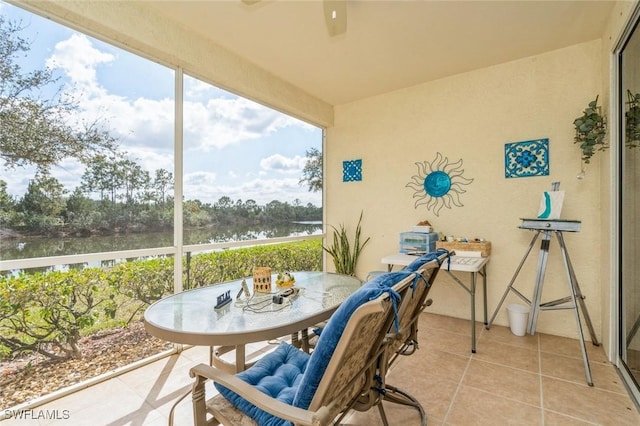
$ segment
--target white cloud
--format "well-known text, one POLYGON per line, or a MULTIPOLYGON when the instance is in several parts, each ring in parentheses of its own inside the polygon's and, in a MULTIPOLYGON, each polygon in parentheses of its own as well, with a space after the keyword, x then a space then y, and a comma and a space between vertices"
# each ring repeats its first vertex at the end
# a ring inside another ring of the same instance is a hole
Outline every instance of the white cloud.
POLYGON ((257 179, 240 184, 235 190, 238 194, 237 198, 248 199, 254 199, 259 204, 263 205, 271 201, 275 200, 292 203, 294 199, 298 199, 304 204, 310 202, 316 205, 321 205, 321 193, 310 193, 306 187, 299 185, 297 178, 288 178, 284 179, 257 179))
POLYGON ((264 205, 273 200, 292 203, 295 199, 299 199, 303 205, 311 203, 317 206, 321 206, 321 194, 308 192, 306 188, 299 185, 297 179, 290 178, 286 179, 262 179, 258 178, 250 181, 240 182, 236 185, 215 185, 215 179, 208 179, 206 175, 197 173, 185 176, 184 199, 197 199, 205 203, 215 203, 220 197, 229 196, 234 202, 239 199, 246 201, 250 199, 254 200, 260 205, 264 205))
POLYGON ((183 192, 183 198, 186 200, 199 200, 204 203, 210 203, 212 204, 223 195, 219 193, 218 187, 216 184, 217 177, 216 173, 202 171, 200 172, 189 173, 184 175, 183 192))
MULTIPOLYGON (((51 176, 58 180, 64 187, 67 191, 71 192, 80 185, 82 176, 85 170, 85 166, 75 159, 68 158, 63 160, 50 169, 51 176)), ((31 166, 18 168, 14 171, 8 170, 3 170, 3 174, 0 179, 7 183, 7 190, 10 195, 17 199, 23 196, 26 192, 28 187, 29 181, 35 177, 36 173, 35 167, 31 166)))
POLYGON ((267 172, 271 172, 275 171, 280 172, 299 173, 303 169, 306 162, 306 158, 302 156, 286 157, 280 154, 275 154, 266 158, 265 158, 260 161, 260 165, 263 170, 267 172))
POLYGON ((61 69, 69 79, 68 90, 78 103, 79 111, 72 117, 79 123, 92 123, 97 120, 108 125, 110 133, 126 144, 127 148, 131 145, 142 145, 167 148, 173 147, 174 100, 170 99, 155 100, 142 98, 133 99, 108 93, 106 89, 98 82, 97 68, 113 62, 116 58, 95 48, 89 38, 80 34, 73 34, 69 39, 56 43, 54 52, 46 61, 47 66, 61 69))
POLYGON ((75 159, 66 159, 57 164, 57 166, 51 169, 51 175, 57 179, 65 188, 71 192, 80 185, 82 176, 85 170, 85 166, 75 159))
POLYGON ((140 98, 132 101, 115 96, 105 97, 94 99, 84 105, 85 108, 95 109, 98 114, 102 105, 107 104, 102 116, 107 117, 111 128, 122 140, 126 140, 127 147, 133 145, 147 146, 156 149, 160 148, 173 149, 174 127, 174 101, 169 99, 155 100, 140 98))
MULTIPOLYGON (((80 122, 90 123, 103 118, 109 125, 109 130, 127 144, 170 147, 173 141, 174 99, 155 100, 142 98, 133 99, 108 93, 98 80, 97 68, 109 65, 117 59, 114 55, 102 52, 94 46, 86 35, 74 34, 67 39, 56 44, 53 53, 46 62, 49 67, 61 69, 70 80, 69 88, 79 103, 80 111, 74 118, 80 122)), ((187 97, 184 103, 184 129, 186 150, 219 148, 247 140, 254 140, 290 126, 313 129, 313 126, 247 99, 238 97, 195 79, 189 77, 187 97), (204 101, 194 101, 189 99, 199 99, 201 94, 211 96, 204 101)))
POLYGON ((212 87, 211 85, 200 80, 186 76, 185 75, 184 81, 184 85, 185 97, 188 99, 200 97, 210 91, 212 87))
POLYGON ((5 181, 7 184, 7 192, 13 197, 17 200, 18 199, 23 196, 27 189, 30 180, 35 174, 35 170, 31 168, 19 169, 19 172, 11 171, 12 172, 3 171, 3 175, 0 179, 5 181), (30 172, 24 173, 25 170, 29 170, 30 172))
MULTIPOLYGON (((145 170, 152 171, 162 168, 174 174, 174 164, 173 151, 160 150, 149 147, 137 147, 127 147, 128 157, 137 163, 145 170)), ((154 177, 154 171, 150 176, 154 177)))
POLYGON ((54 52, 50 58, 46 60, 46 65, 51 68, 61 68, 74 84, 81 90, 90 94, 95 90, 101 91, 97 79, 96 68, 98 65, 112 62, 115 58, 113 55, 102 52, 92 46, 91 42, 88 37, 82 34, 75 33, 68 39, 57 43, 54 48, 54 52))
POLYGON ((216 173, 211 172, 199 171, 200 172, 189 173, 184 175, 184 186, 207 186, 212 185, 216 182, 217 177, 216 173))
POLYGON ((244 98, 212 98, 205 103, 195 102, 184 102, 184 111, 185 146, 191 149, 208 149, 214 147, 219 148, 243 141, 257 139, 289 126, 310 126, 297 120, 244 98))

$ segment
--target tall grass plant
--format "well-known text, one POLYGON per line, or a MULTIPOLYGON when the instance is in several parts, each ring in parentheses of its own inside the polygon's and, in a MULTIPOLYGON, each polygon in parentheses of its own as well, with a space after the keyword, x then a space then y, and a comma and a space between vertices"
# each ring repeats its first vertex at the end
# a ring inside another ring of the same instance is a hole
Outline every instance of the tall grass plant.
POLYGON ((322 246, 323 250, 327 252, 332 257, 336 272, 348 275, 355 276, 356 268, 359 257, 362 251, 371 238, 369 236, 361 243, 361 223, 364 212, 361 212, 356 228, 353 243, 350 242, 349 236, 346 227, 342 224, 339 225, 339 229, 331 225, 334 231, 332 244, 328 247, 322 246))

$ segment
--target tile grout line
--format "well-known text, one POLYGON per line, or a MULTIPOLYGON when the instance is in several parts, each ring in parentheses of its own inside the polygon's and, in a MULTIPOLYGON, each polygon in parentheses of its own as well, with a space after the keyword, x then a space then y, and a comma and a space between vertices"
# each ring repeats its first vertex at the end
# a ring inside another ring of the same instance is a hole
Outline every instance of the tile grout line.
POLYGON ((446 422, 455 402, 463 383, 465 377, 470 366, 472 360, 475 354, 472 353, 470 356, 468 361, 457 385, 454 393, 448 408, 444 416, 442 424, 446 424, 446 422))
POLYGON ((542 368, 542 356, 540 336, 539 333, 536 333, 537 346, 538 360, 538 366, 539 388, 540 404, 541 412, 540 410, 541 421, 541 425, 544 426, 545 424, 545 410, 544 397, 543 386, 542 379, 543 381, 542 368))

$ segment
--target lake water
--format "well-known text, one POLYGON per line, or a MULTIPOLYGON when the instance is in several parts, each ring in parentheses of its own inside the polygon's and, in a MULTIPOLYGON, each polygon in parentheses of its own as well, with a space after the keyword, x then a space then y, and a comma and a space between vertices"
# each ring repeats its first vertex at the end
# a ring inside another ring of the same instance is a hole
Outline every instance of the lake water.
MULTIPOLYGON (((173 246, 173 231, 106 236, 48 238, 40 237, 26 237, 15 239, 0 238, 0 260, 8 260, 104 252, 173 246)), ((184 230, 184 245, 242 241, 292 236, 317 235, 322 233, 322 222, 302 222, 273 225, 269 226, 235 226, 190 230, 184 230)))

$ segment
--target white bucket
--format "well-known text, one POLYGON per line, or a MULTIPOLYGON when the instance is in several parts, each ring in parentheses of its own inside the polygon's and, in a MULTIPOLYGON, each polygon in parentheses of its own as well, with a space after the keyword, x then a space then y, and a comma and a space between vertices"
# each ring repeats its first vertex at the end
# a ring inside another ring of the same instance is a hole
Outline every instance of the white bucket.
POLYGON ((517 304, 508 304, 507 309, 508 315, 510 328, 512 333, 518 336, 524 336, 526 331, 530 309, 530 307, 517 304))

